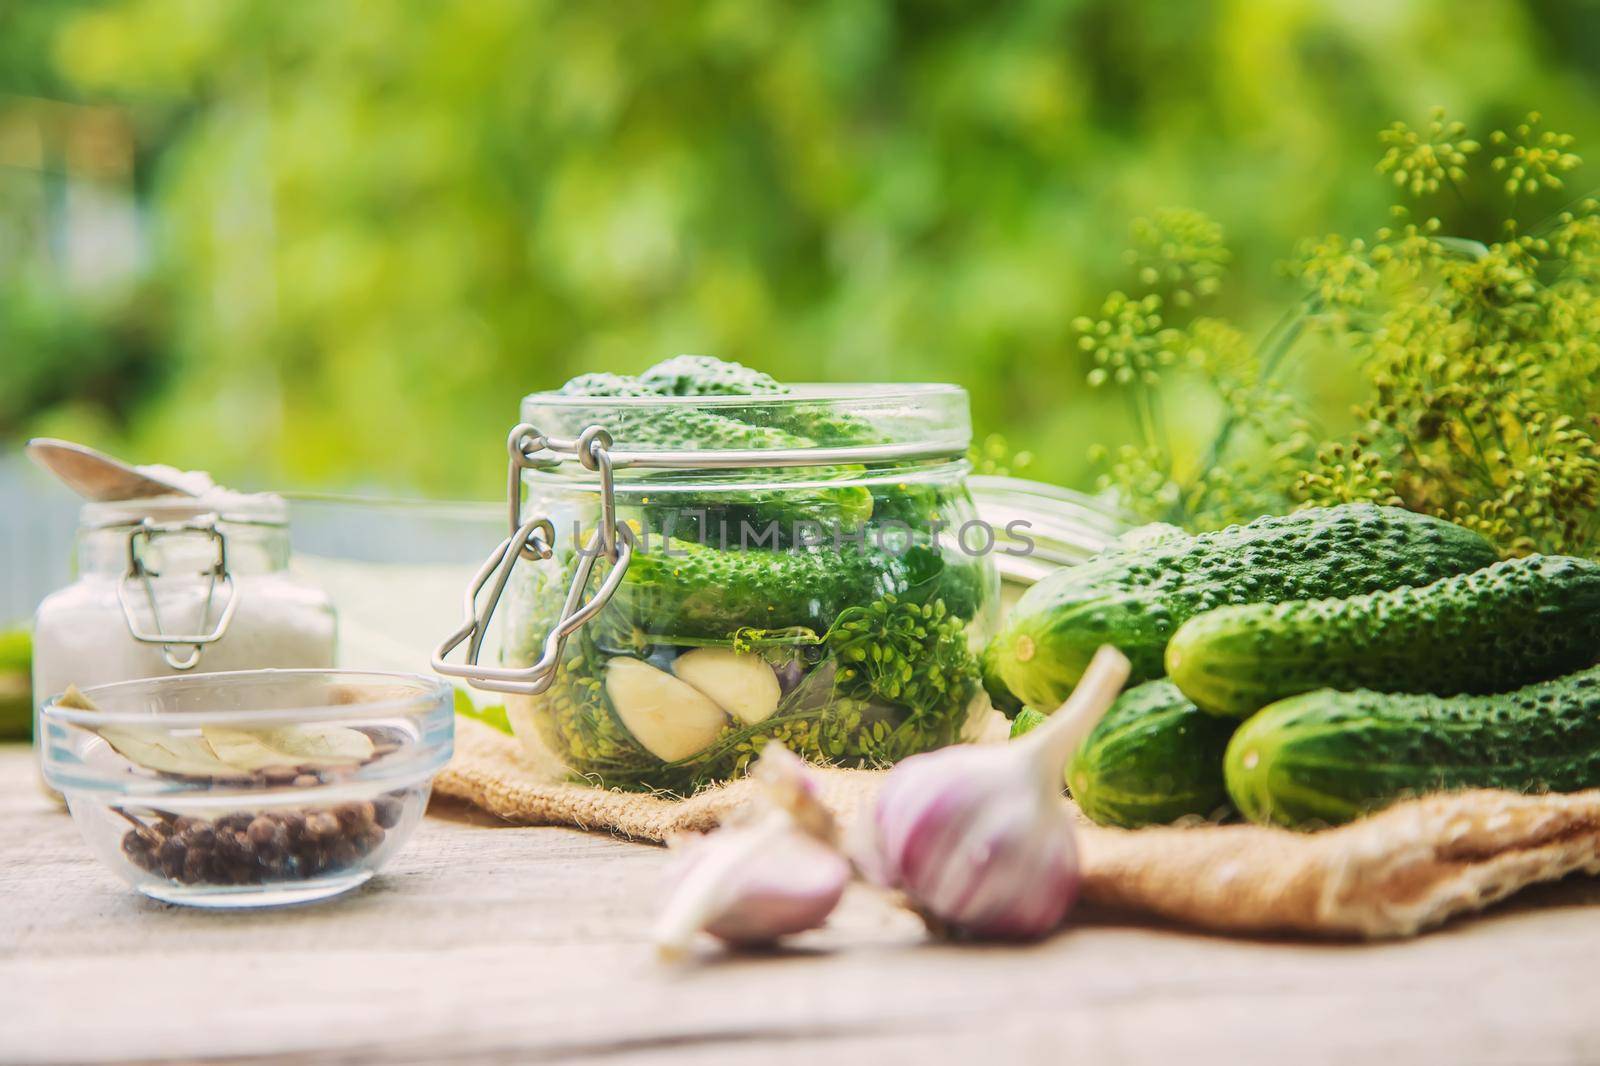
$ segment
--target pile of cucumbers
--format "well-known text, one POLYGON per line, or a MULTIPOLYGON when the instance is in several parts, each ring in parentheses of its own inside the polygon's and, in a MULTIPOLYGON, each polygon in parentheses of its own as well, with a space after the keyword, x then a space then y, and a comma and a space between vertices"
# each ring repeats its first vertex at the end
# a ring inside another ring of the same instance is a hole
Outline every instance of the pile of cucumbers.
POLYGON ((1350 505, 1304 511, 1196 536, 1171 533, 1109 550, 1085 565, 1056 573, 1027 592, 984 657, 985 680, 999 703, 1022 704, 1013 733, 1029 729, 1070 692, 1096 647, 1106 642, 1121 648, 1134 664, 1133 683, 1084 742, 1067 769, 1067 785, 1085 814, 1100 823, 1131 827, 1238 813, 1252 821, 1306 829, 1342 823, 1411 795, 1485 786, 1523 792, 1572 791, 1600 786, 1600 568, 1581 558, 1533 556, 1503 561, 1481 536, 1451 523, 1396 508, 1350 505))
MULTIPOLYGON (((611 601, 569 640, 554 685, 541 696, 508 700, 508 716, 519 735, 532 736, 584 779, 610 787, 687 792, 739 774, 764 744, 774 740, 813 760, 871 767, 956 741, 984 699, 977 653, 987 635, 998 582, 987 562, 941 542, 930 521, 952 530, 974 515, 960 480, 902 464, 889 471, 850 466, 755 469, 726 474, 630 472, 615 483, 619 517, 633 528, 640 545, 611 601), (799 539, 798 523, 810 523, 819 543, 799 539), (755 542, 740 537, 741 528, 765 534, 755 542)), ((706 357, 679 356, 635 376, 588 374, 571 380, 557 393, 563 414, 576 424, 598 422, 628 448, 765 449, 879 443, 882 430, 837 404, 802 394, 758 371, 706 357), (751 403, 640 404, 639 398, 746 397, 751 403)), ((557 532, 563 551, 542 564, 521 564, 509 588, 504 661, 523 666, 537 659, 578 559, 564 525, 557 532)), ((530 506, 548 511, 572 500, 537 479, 529 482, 530 506)))

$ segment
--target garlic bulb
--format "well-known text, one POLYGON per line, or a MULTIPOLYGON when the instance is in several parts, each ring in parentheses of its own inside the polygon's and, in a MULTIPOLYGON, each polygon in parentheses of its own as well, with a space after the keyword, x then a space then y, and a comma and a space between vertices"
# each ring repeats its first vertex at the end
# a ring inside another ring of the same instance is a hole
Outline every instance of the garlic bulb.
POLYGON ((1041 936, 1056 928, 1076 900, 1079 878, 1073 821, 1060 793, 1065 762, 1116 697, 1129 675, 1128 660, 1108 647, 1099 651, 1073 694, 1047 722, 1021 739, 1002 745, 959 745, 906 759, 890 772, 866 824, 859 863, 871 878, 902 893, 935 929, 976 938, 1023 939, 1041 936))
POLYGON ((762 809, 745 822, 671 841, 677 859, 670 873, 674 888, 653 935, 664 958, 683 955, 701 930, 735 946, 766 945, 784 936, 819 927, 837 906, 853 874, 850 864, 837 848, 834 819, 818 799, 815 785, 800 758, 775 743, 768 744, 750 774, 765 787, 762 809))

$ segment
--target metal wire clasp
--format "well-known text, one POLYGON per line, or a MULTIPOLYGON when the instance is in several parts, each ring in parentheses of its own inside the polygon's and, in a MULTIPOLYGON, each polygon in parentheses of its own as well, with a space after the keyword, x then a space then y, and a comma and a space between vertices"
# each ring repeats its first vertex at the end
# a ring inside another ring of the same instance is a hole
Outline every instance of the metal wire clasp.
POLYGON ((617 522, 609 434, 600 426, 589 426, 576 439, 549 438, 528 423, 516 425, 508 439, 508 511, 510 535, 500 543, 477 572, 464 597, 464 622, 436 650, 431 661, 434 670, 447 676, 464 678, 475 689, 534 696, 551 686, 567 639, 605 606, 626 572, 634 550, 633 530, 617 522), (540 660, 529 666, 516 668, 483 666, 478 660, 492 618, 518 559, 537 561, 552 557, 556 537, 554 525, 546 515, 522 520, 522 471, 566 455, 600 477, 601 521, 581 553, 557 621, 545 639, 540 660), (602 554, 612 566, 592 596, 585 598, 594 566, 602 554), (446 662, 446 657, 464 643, 468 646, 463 664, 446 662), (478 601, 486 586, 491 590, 481 608, 478 601))
POLYGON ((118 597, 131 637, 141 643, 160 645, 165 663, 175 671, 188 671, 198 663, 203 646, 216 642, 224 636, 235 613, 238 597, 233 578, 228 569, 226 535, 216 526, 217 516, 210 513, 185 522, 161 524, 146 518, 133 527, 128 536, 128 566, 118 586, 118 597), (221 612, 209 630, 191 634, 165 633, 153 580, 162 574, 148 565, 145 554, 150 544, 159 537, 174 534, 203 534, 215 546, 215 556, 209 567, 197 573, 209 579, 199 618, 202 628, 210 616, 219 583, 228 596, 221 612), (141 584, 156 631, 146 631, 136 618, 132 601, 135 583, 141 584))

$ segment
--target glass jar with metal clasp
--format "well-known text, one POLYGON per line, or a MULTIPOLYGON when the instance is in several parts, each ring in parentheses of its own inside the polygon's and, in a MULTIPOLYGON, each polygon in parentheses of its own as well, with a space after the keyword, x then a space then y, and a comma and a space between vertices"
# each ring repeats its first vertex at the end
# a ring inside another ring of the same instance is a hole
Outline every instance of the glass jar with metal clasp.
POLYGON ((598 785, 683 792, 739 774, 765 743, 778 742, 816 762, 875 767, 965 738, 993 716, 981 684, 978 654, 994 623, 998 593, 994 531, 984 528, 967 489, 968 405, 965 391, 952 385, 797 386, 784 395, 583 397, 541 392, 528 396, 509 440, 509 534, 483 566, 467 595, 466 618, 434 655, 434 669, 507 697, 508 716, 520 740, 598 785), (502 622, 501 663, 478 661, 497 606, 502 622))
POLYGON ((76 557, 76 581, 44 598, 35 615, 33 680, 37 703, 74 685, 80 688, 156 676, 266 668, 331 668, 336 662, 336 615, 330 600, 320 589, 291 573, 287 505, 278 495, 225 492, 212 497, 176 497, 86 504, 81 508, 76 557))

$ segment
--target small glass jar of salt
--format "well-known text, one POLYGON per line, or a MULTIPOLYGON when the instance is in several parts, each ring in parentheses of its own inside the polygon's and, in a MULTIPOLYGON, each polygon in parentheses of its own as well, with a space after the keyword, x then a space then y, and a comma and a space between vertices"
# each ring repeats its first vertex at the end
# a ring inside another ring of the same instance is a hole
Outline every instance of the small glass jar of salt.
POLYGON ((336 614, 327 595, 290 571, 290 543, 287 504, 279 495, 236 493, 213 485, 204 475, 162 470, 197 495, 86 503, 81 509, 77 542, 77 581, 43 599, 35 618, 33 672, 36 739, 39 703, 71 684, 80 687, 180 673, 208 673, 263 668, 330 668, 336 664, 336 614))

